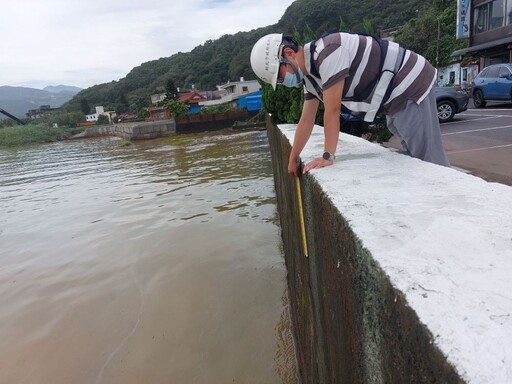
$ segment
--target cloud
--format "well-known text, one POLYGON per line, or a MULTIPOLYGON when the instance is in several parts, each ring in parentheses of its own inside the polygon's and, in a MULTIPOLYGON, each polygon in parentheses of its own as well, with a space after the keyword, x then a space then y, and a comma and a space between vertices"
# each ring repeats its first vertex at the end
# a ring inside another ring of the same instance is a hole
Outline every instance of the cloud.
POLYGON ((293 0, 192 0, 167 2, 159 0, 15 0, 2 5, 0 21, 0 85, 19 85, 43 87, 47 85, 64 84, 86 87, 118 79, 125 76, 132 68, 148 61, 170 56, 178 52, 187 52, 209 39, 217 39, 223 35, 246 31, 276 23, 293 0))

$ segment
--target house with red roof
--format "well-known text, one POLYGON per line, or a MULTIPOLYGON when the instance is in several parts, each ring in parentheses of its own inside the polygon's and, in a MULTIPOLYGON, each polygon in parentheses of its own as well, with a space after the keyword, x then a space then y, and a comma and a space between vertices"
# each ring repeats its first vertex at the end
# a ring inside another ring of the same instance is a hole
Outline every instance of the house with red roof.
POLYGON ((200 110, 201 108, 199 103, 201 103, 206 101, 209 99, 196 91, 191 91, 193 92, 181 93, 178 96, 178 100, 186 104, 188 104, 189 108, 189 112, 195 112, 200 110))

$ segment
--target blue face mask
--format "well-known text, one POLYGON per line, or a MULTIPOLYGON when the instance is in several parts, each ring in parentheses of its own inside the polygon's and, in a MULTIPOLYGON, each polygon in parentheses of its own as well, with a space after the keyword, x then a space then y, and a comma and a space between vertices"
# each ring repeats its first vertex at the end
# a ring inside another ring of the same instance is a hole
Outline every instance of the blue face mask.
POLYGON ((301 86, 302 85, 302 81, 304 76, 302 71, 298 67, 297 69, 298 73, 300 80, 300 82, 297 78, 296 74, 294 74, 287 72, 284 79, 283 80, 282 85, 283 85, 290 88, 297 88, 301 86))

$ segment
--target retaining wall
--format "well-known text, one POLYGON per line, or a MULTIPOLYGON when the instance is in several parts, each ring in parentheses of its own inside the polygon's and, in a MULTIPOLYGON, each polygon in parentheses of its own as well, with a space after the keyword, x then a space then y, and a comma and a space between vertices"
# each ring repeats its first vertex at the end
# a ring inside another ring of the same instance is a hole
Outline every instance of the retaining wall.
MULTIPOLYGON (((291 311, 300 373, 303 383, 391 383, 481 383, 504 384, 512 381, 512 187, 490 183, 456 170, 420 161, 352 136, 341 134, 336 161, 333 166, 313 171, 301 179, 301 186, 309 256, 305 257, 301 240, 295 179, 287 174, 287 164, 295 125, 272 126, 269 122, 267 129, 273 161, 275 184, 288 277, 291 311)), ((323 153, 323 127, 316 127, 302 155, 305 162, 323 153)))
POLYGON ((167 136, 176 133, 176 125, 174 120, 161 120, 163 121, 147 122, 121 123, 113 125, 103 126, 98 126, 86 128, 84 135, 84 137, 93 137, 109 135, 119 136, 127 140, 136 140, 149 139, 167 136))
POLYGON ((232 111, 210 114, 206 113, 181 116, 176 118, 176 133, 190 133, 219 130, 232 127, 236 121, 242 120, 246 120, 251 116, 255 115, 257 112, 250 113, 246 110, 242 110, 238 111, 232 111))

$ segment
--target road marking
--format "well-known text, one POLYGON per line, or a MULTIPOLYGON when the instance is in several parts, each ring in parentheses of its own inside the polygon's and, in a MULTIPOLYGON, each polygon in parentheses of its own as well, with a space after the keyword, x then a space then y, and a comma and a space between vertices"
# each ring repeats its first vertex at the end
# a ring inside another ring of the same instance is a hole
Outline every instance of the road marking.
MULTIPOLYGON (((508 111, 511 109, 505 108, 484 108, 486 109, 479 111, 482 113, 489 112, 504 111, 508 111)), ((466 113, 470 113, 473 111, 478 112, 478 110, 470 108, 464 112, 466 113)))
POLYGON ((456 151, 447 151, 447 154, 456 154, 469 152, 486 150, 491 149, 501 148, 508 147, 512 147, 512 144, 506 144, 508 145, 503 145, 488 147, 484 147, 472 149, 456 151))
POLYGON ((462 131, 447 133, 443 133, 442 136, 446 136, 460 134, 468 133, 485 131, 501 129, 512 128, 512 124, 507 126, 495 127, 478 129, 462 131))
MULTIPOLYGON (((489 118, 497 117, 498 118, 507 117, 511 117, 511 115, 494 115, 480 114, 464 113, 460 113, 462 114, 458 114, 458 116, 469 116, 473 117, 473 116, 489 118)), ((473 121, 475 120, 470 120, 473 121)))
MULTIPOLYGON (((465 123, 482 120, 492 119, 493 118, 497 116, 492 116, 490 117, 486 117, 474 119, 462 120, 458 120, 445 123, 443 123, 443 126, 456 124, 465 123)), ((474 115, 466 115, 469 116, 476 116, 474 115)), ((487 116, 485 115, 477 115, 480 116, 487 116)), ((500 115, 499 117, 501 117, 500 115)))

